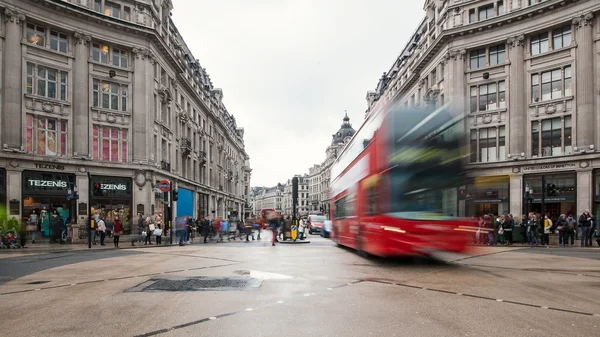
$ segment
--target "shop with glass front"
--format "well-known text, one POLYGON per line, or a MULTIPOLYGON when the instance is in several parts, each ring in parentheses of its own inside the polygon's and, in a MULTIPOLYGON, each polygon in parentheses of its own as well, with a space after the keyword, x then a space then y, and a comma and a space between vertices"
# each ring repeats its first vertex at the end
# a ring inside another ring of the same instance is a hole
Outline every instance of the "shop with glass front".
POLYGON ((129 233, 131 228, 132 216, 132 178, 101 176, 91 176, 91 182, 92 192, 90 198, 90 205, 92 209, 92 214, 99 214, 104 215, 108 223, 112 223, 117 215, 124 227, 124 232, 129 233))
POLYGON ((6 174, 5 169, 0 168, 0 207, 2 207, 6 206, 6 174))
POLYGON ((34 211, 39 215, 41 232, 45 236, 51 236, 52 232, 49 225, 51 214, 56 210, 66 222, 70 221, 71 215, 75 213, 75 202, 67 200, 68 193, 75 188, 75 174, 47 172, 23 171, 22 176, 22 196, 23 200, 22 207, 22 214, 23 220, 27 221, 34 211))
POLYGON ((577 200, 577 176, 575 172, 566 172, 562 173, 558 173, 539 175, 524 175, 524 187, 523 194, 529 192, 531 196, 530 200, 525 199, 523 205, 523 213, 529 212, 542 213, 542 193, 546 190, 544 201, 545 205, 545 212, 554 222, 562 214, 573 214, 576 218, 577 214, 576 202, 577 200), (543 178, 545 181, 545 186, 543 186, 543 178))
POLYGON ((500 215, 509 213, 509 176, 483 176, 470 179, 466 186, 466 194, 465 198, 466 216, 472 216, 479 217, 488 214, 500 215))

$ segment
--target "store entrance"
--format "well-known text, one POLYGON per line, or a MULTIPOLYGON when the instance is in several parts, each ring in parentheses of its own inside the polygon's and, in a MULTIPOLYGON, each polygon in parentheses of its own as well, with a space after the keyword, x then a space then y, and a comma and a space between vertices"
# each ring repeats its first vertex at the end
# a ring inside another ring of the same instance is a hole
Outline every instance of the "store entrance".
MULTIPOLYGON (((576 209, 576 202, 549 202, 545 204, 545 214, 549 216, 549 217, 554 223, 562 213, 567 216, 571 214, 575 217, 577 216, 576 209)), ((534 212, 538 214, 542 214, 542 204, 538 202, 539 203, 531 203, 529 211, 534 212)))

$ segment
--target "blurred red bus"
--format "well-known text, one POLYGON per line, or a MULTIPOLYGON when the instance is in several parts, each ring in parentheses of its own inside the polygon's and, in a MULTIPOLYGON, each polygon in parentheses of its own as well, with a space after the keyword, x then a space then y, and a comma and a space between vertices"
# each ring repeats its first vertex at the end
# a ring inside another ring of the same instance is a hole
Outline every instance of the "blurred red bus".
POLYGON ((268 221, 267 217, 270 212, 274 212, 275 210, 272 208, 262 208, 260 212, 260 218, 261 224, 263 229, 266 229, 268 226, 268 221))
POLYGON ((459 114, 453 115, 447 105, 433 111, 425 109, 387 109, 371 114, 344 149, 332 167, 331 200, 332 238, 337 244, 353 248, 360 252, 380 256, 428 255, 433 251, 446 251, 461 252, 465 250, 471 234, 460 226, 469 227, 467 220, 456 217, 458 209, 458 189, 464 182, 463 160, 468 154, 465 147, 464 118, 459 114))

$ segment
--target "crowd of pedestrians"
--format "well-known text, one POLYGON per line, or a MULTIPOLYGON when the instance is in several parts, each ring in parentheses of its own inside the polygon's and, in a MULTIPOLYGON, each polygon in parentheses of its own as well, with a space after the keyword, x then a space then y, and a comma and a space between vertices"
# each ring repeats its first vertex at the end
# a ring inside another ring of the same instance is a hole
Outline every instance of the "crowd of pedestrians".
POLYGON ((512 245, 515 241, 516 233, 519 232, 521 238, 519 242, 533 246, 550 246, 550 237, 554 235, 558 236, 558 245, 563 247, 572 246, 579 242, 581 247, 592 247, 594 240, 600 247, 600 224, 587 208, 577 219, 571 214, 560 214, 553 222, 551 214, 546 214, 542 217, 539 213, 533 212, 521 215, 520 220, 511 214, 496 216, 492 214, 486 214, 478 218, 478 229, 473 237, 474 244, 481 245, 512 245))

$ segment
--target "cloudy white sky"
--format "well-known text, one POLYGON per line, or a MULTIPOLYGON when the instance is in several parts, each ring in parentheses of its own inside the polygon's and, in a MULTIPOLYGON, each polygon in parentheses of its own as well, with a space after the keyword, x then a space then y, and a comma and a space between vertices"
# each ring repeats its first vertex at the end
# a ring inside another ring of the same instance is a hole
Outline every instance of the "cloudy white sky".
POLYGON ((332 134, 338 130, 346 109, 355 129, 360 127, 366 108, 366 90, 373 90, 383 72, 387 71, 424 15, 422 0, 174 0, 173 20, 194 55, 207 70, 215 86, 223 89, 225 105, 236 118, 238 125, 245 128, 246 149, 251 158, 252 186, 267 186, 286 181, 295 174, 307 173, 309 167, 324 160, 326 147, 330 144, 332 134))

